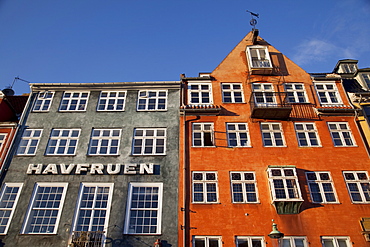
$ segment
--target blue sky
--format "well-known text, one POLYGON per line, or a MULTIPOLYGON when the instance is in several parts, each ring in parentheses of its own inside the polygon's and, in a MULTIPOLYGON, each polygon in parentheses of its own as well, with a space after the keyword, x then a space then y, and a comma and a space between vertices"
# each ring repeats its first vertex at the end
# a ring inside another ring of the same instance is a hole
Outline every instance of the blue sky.
MULTIPOLYGON (((250 15, 246 10, 259 13, 257 28, 261 31, 259 35, 308 72, 331 72, 338 60, 347 58, 359 60, 359 68, 370 67, 370 0, 286 0, 282 1, 270 0, 261 1, 239 0, 74 0, 0 0, 0 90, 11 85, 16 76, 30 82, 107 82, 179 80, 179 74, 184 73, 188 76, 197 76, 199 72, 211 72, 246 34, 251 30, 250 15)), ((17 80, 13 88, 17 94, 29 92, 28 83, 17 80)))

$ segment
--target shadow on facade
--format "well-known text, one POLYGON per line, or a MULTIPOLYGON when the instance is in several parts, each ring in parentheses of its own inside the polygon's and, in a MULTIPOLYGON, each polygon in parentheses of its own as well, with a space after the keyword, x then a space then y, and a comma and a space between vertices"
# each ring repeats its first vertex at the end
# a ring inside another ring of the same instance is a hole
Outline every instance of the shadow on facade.
MULTIPOLYGON (((137 246, 144 247, 152 247, 154 243, 152 243, 145 239, 146 240, 144 240, 139 237, 123 237, 122 239, 118 239, 106 238, 105 245, 105 246, 114 247, 139 247, 137 246)), ((160 246, 165 247, 172 247, 172 244, 169 244, 166 240, 162 240, 161 243, 162 245, 160 246)), ((2 245, 0 245, 0 247, 2 247, 2 245)))

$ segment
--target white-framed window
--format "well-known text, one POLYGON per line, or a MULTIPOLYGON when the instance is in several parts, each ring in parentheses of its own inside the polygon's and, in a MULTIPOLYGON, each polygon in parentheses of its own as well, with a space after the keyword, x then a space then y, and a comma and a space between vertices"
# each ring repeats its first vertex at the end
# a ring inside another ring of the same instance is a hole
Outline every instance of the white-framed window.
POLYGON ((80 129, 52 129, 48 144, 46 150, 46 155, 74 155, 76 152, 76 150, 80 133, 80 129))
POLYGON ((2 187, 1 193, 0 196, 0 234, 7 234, 8 229, 14 213, 15 208, 17 204, 23 184, 21 183, 4 183, 2 187))
POLYGON ((352 201, 354 203, 370 203, 370 182, 367 171, 344 171, 343 174, 347 187, 349 193, 352 201))
POLYGON ((370 90, 370 74, 368 73, 362 73, 361 75, 362 79, 365 83, 365 86, 366 84, 368 90, 370 90))
POLYGON ((330 172, 306 172, 306 176, 308 185, 310 191, 311 199, 313 203, 338 203, 333 183, 330 172))
POLYGON ((34 189, 29 206, 22 229, 21 234, 56 234, 65 197, 67 189, 68 183, 36 183, 34 189))
POLYGON ((41 129, 25 129, 23 133, 22 137, 17 150, 17 155, 35 155, 38 146, 43 130, 41 129))
POLYGON ((308 103, 306 92, 303 83, 286 83, 284 84, 285 90, 286 93, 287 91, 287 101, 290 103, 308 103))
POLYGON ((1 151, 4 145, 6 138, 7 134, 5 133, 0 133, 0 151, 1 151))
POLYGON ((357 71, 357 64, 353 63, 342 63, 341 65, 340 63, 340 68, 339 73, 349 73, 353 74, 354 73, 357 71))
POLYGON ((113 189, 113 183, 81 183, 80 188, 73 226, 73 231, 105 231, 105 234, 107 234, 108 223, 109 219, 111 204, 113 189))
POLYGON ((202 147, 215 146, 214 141, 214 127, 213 123, 193 123, 192 126, 193 130, 192 135, 192 145, 195 147, 202 147))
POLYGON ((59 111, 84 111, 86 110, 89 94, 89 92, 64 92, 59 109, 59 111))
POLYGON ((210 83, 190 83, 189 82, 187 92, 188 90, 188 104, 197 104, 195 105, 202 104, 211 104, 213 103, 212 92, 212 84, 210 83))
POLYGON ((345 236, 323 236, 322 235, 321 240, 323 247, 351 247, 352 245, 350 241, 349 237, 345 236))
POLYGON ((288 200, 299 201, 303 200, 301 194, 298 182, 298 178, 296 173, 296 169, 291 167, 278 167, 274 168, 268 168, 268 173, 270 185, 272 193, 273 201, 286 201, 288 200))
POLYGON ((222 237, 220 236, 193 236, 192 246, 195 247, 222 247, 222 237))
POLYGON ((249 66, 252 68, 272 68, 271 58, 270 58, 267 46, 248 46, 247 49, 247 54, 249 66))
POLYGON ((319 147, 321 146, 318 135, 315 123, 294 123, 297 139, 298 143, 300 147, 319 147))
POLYGON ((161 234, 162 207, 163 187, 163 183, 130 183, 129 187, 127 203, 127 208, 124 231, 124 234, 139 234, 150 235, 161 234))
POLYGON ((192 172, 193 182, 193 203, 217 203, 218 201, 218 181, 217 172, 205 171, 194 171, 192 172))
POLYGON ((265 244, 264 237, 262 236, 236 236, 235 240, 236 242, 236 247, 263 247, 267 246, 265 244))
POLYGON ((89 148, 88 153, 88 155, 118 155, 119 145, 120 144, 121 130, 119 129, 93 129, 92 131, 89 148))
POLYGON ((227 123, 226 125, 227 129, 228 145, 230 147, 251 147, 251 146, 248 127, 247 123, 227 123))
POLYGON ((328 122, 328 127, 335 147, 341 147, 356 146, 356 144, 352 135, 351 131, 347 122, 328 122))
POLYGON ((285 143, 282 128, 281 123, 261 123, 261 128, 263 143, 265 147, 284 147, 285 143))
POLYGON ((97 108, 97 111, 124 111, 125 109, 126 95, 127 91, 102 91, 100 94, 99 100, 97 108))
POLYGON ((328 83, 317 83, 316 81, 315 85, 316 91, 320 101, 321 105, 328 105, 326 106, 335 105, 342 105, 342 101, 337 88, 337 87, 335 83, 326 82, 328 83))
POLYGON ((274 95, 274 88, 272 84, 273 83, 254 83, 253 82, 252 87, 254 98, 255 104, 261 106, 276 105, 276 99, 274 95))
POLYGON ((221 84, 222 88, 222 92, 223 102, 226 103, 242 103, 244 102, 244 98, 242 84, 240 83, 223 83, 221 84))
POLYGON ((151 91, 146 90, 142 90, 138 92, 137 112, 138 111, 163 111, 167 110, 167 91, 165 90, 149 90, 151 91))
POLYGON ((232 195, 232 202, 235 203, 255 203, 259 202, 257 188, 257 184, 255 176, 255 172, 251 171, 241 172, 236 172, 232 171, 234 172, 230 172, 230 176, 232 195))
POLYGON ((135 128, 133 141, 132 148, 132 155, 166 155, 166 128, 135 128))
POLYGON ((300 236, 285 236, 285 237, 281 239, 282 245, 284 247, 308 247, 308 242, 306 237, 300 236))
POLYGON ((48 91, 44 92, 39 92, 35 103, 33 109, 34 112, 40 112, 49 111, 54 95, 54 92, 51 92, 48 91))

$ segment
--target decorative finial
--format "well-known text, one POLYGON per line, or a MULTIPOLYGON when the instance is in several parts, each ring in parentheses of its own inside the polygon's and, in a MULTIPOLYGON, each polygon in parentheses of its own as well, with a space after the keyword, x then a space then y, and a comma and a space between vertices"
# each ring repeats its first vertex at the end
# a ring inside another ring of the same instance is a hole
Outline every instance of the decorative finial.
POLYGON ((255 17, 259 18, 259 14, 258 13, 254 13, 250 11, 246 10, 246 12, 250 13, 251 15, 250 25, 253 26, 253 30, 255 30, 255 27, 257 23, 257 20, 253 17, 255 17))

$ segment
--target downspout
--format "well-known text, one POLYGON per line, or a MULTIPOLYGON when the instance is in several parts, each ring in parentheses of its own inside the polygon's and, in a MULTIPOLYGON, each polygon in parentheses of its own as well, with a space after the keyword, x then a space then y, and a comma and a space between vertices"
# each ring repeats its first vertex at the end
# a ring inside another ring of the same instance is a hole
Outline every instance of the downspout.
POLYGON ((6 173, 10 165, 11 157, 13 156, 16 149, 14 145, 18 136, 22 129, 22 127, 26 118, 26 116, 29 113, 30 109, 29 109, 31 101, 31 98, 33 98, 32 85, 30 85, 30 94, 28 98, 25 106, 22 113, 19 121, 16 127, 15 126, 16 129, 13 138, 9 147, 10 147, 4 159, 2 167, 0 169, 0 185, 3 181, 6 173))

